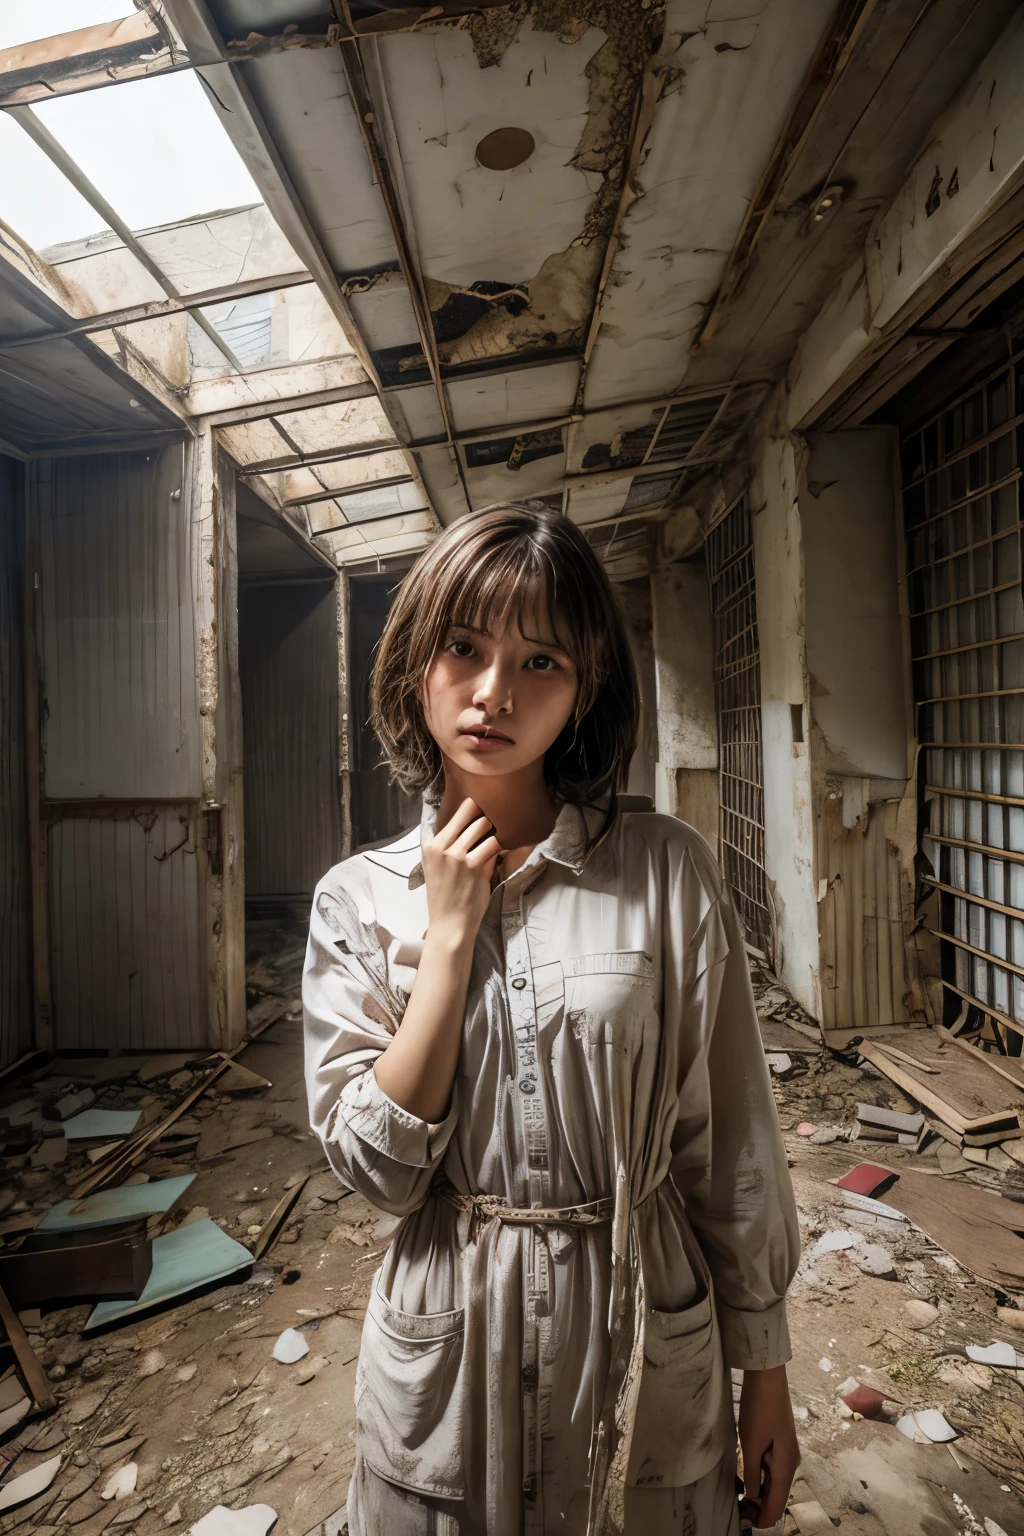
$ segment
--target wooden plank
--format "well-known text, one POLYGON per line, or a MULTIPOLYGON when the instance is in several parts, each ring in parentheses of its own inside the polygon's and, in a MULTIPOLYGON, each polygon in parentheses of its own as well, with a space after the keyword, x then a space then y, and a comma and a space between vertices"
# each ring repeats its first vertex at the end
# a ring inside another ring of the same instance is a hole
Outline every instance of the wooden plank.
POLYGON ((28 1340, 27 1336, 14 1308, 0 1287, 0 1322, 3 1326, 16 1358, 23 1383, 40 1409, 51 1409, 56 1407, 56 1400, 44 1371, 28 1340))
MULTIPOLYGON (((989 1089, 989 1075, 979 1066, 979 1076, 962 1071, 956 1073, 955 1082, 951 1071, 943 1072, 940 1085, 915 1075, 912 1070, 895 1061, 874 1043, 866 1040, 860 1048, 862 1055, 912 1097, 962 1135, 968 1130, 992 1130, 994 1121, 1000 1121, 1018 1112, 1009 1092, 1000 1103, 989 1089)), ((928 1053, 929 1064, 948 1067, 949 1063, 928 1053)), ((922 1052, 924 1043, 919 1040, 914 1042, 922 1052)))
POLYGON ((1012 1058, 994 1058, 974 1045, 939 1026, 941 1032, 949 1043, 970 1055, 974 1059, 1017 1087, 1024 1093, 1024 1073, 1018 1068, 1012 1068, 1007 1064, 1012 1058))
POLYGON ((1024 1224, 1024 1210, 1018 1204, 984 1192, 973 1185, 969 1187, 911 1170, 902 1171, 895 1185, 879 1198, 906 1216, 969 1271, 996 1285, 1024 1286, 1024 1242, 1017 1232, 1024 1224))

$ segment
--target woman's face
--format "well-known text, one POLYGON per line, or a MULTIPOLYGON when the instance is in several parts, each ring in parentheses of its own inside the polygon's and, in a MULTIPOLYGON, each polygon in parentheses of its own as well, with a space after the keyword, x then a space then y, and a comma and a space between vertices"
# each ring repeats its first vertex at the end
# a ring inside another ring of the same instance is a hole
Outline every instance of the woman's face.
POLYGON ((424 707, 427 726, 445 758, 466 773, 495 777, 518 772, 542 759, 572 715, 577 693, 576 669, 546 611, 523 616, 524 634, 517 618, 484 628, 452 627, 427 674, 424 689, 424 707))

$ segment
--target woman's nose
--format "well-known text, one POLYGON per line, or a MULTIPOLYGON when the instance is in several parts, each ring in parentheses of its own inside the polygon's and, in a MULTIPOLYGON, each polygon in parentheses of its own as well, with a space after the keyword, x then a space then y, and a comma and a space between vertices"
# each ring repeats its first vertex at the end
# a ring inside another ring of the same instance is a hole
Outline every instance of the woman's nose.
POLYGON ((511 670, 496 662, 485 670, 479 680, 474 695, 474 704, 489 714, 510 713, 513 707, 511 670))

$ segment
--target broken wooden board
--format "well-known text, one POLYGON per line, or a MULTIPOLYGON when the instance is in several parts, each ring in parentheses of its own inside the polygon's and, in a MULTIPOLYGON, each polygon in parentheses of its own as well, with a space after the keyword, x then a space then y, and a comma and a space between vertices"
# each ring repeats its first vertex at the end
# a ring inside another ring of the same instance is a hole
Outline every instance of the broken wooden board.
POLYGON ((948 1179, 911 1170, 901 1170, 897 1183, 878 1198, 905 1215, 963 1267, 991 1283, 1021 1288, 1024 1282, 1024 1206, 948 1179))
POLYGON ((911 1067, 904 1059, 898 1060, 879 1047, 884 1041, 864 1041, 860 1048, 861 1055, 911 1097, 961 1135, 967 1132, 997 1132, 1005 1129, 1005 1135, 1013 1135, 1019 1126, 1019 1115, 1024 1106, 1024 1090, 1017 1094, 1010 1084, 1005 1084, 981 1062, 974 1062, 962 1051, 951 1049, 945 1038, 932 1029, 913 1032, 899 1031, 901 1057, 911 1056, 921 1063, 921 1067, 911 1067), (929 1067, 938 1070, 931 1072, 920 1069, 929 1067))
POLYGON ((3 1327, 14 1352, 22 1382, 39 1409, 48 1410, 56 1407, 56 1398, 43 1368, 30 1343, 14 1307, 0 1287, 0 1323, 3 1327))

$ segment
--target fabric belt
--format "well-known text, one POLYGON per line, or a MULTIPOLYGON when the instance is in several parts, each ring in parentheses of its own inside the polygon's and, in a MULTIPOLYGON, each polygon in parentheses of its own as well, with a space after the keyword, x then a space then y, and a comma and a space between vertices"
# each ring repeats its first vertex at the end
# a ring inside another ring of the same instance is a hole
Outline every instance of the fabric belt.
POLYGON ((570 1206, 551 1208, 510 1206, 499 1197, 486 1194, 472 1195, 458 1191, 448 1183, 435 1180, 433 1188, 438 1197, 459 1210, 472 1212, 477 1219, 493 1219, 512 1225, 560 1226, 573 1227, 607 1224, 613 1219, 615 1203, 611 1197, 570 1206))

